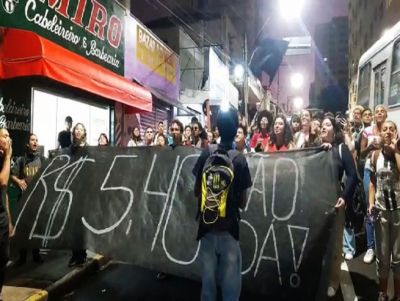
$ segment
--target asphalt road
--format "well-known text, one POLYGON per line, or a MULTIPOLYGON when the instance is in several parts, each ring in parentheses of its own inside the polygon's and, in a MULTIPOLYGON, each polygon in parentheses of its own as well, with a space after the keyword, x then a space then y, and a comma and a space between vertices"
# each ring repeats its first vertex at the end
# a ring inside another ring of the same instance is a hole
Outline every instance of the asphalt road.
MULTIPOLYGON (((85 300, 108 301, 140 300, 147 301, 188 301, 199 300, 201 284, 198 282, 174 276, 169 276, 163 280, 156 280, 156 272, 139 267, 116 262, 111 262, 99 272, 82 283, 72 291, 64 296, 58 299, 64 301, 81 301, 85 300)), ((336 297, 329 299, 336 301, 346 301, 363 300, 370 301, 377 300, 378 290, 376 279, 376 270, 375 261, 371 264, 364 264, 362 260, 364 253, 358 253, 355 259, 342 264, 341 285, 336 297)), ((244 291, 241 297, 241 301, 254 300, 262 300, 259 296, 251 295, 244 291)), ((393 289, 391 285, 389 295, 393 295, 393 289)))
MULTIPOLYGON (((156 272, 139 267, 121 263, 111 262, 110 264, 93 276, 88 279, 73 291, 67 294, 58 300, 69 301, 84 301, 91 300, 102 301, 133 300, 154 301, 158 300, 175 301, 188 301, 199 300, 201 284, 198 282, 174 276, 169 276, 163 280, 156 280, 156 272)), ((356 258, 346 263, 350 273, 342 271, 342 280, 341 287, 336 297, 331 299, 336 301, 373 300, 377 300, 377 288, 375 272, 375 263, 367 265, 362 262, 363 253, 356 258), (351 283, 346 283, 346 274, 350 275, 351 283)), ((260 300, 260 297, 243 292, 240 300, 260 300)))

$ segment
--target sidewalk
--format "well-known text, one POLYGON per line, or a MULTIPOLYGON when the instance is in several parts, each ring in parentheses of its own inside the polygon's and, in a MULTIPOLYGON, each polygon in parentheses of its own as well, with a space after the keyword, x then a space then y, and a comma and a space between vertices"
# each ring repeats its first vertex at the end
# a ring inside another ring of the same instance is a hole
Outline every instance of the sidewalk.
POLYGON ((58 296, 67 291, 76 284, 81 282, 88 276, 94 273, 105 263, 105 259, 101 256, 88 251, 88 259, 86 263, 83 267, 78 267, 72 268, 68 267, 68 262, 71 255, 71 251, 50 250, 46 250, 41 252, 44 264, 37 264, 32 262, 28 253, 28 260, 26 264, 20 267, 8 267, 6 273, 6 279, 1 296, 2 300, 7 301, 20 301, 25 300, 27 301, 46 300, 50 297, 58 296))

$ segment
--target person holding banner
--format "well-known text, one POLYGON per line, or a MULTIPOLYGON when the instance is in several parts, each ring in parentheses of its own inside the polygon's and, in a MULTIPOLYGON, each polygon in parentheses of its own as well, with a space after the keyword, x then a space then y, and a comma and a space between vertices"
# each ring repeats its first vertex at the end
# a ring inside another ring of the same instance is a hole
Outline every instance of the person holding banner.
POLYGON ((140 133, 140 128, 137 126, 136 126, 132 129, 131 136, 131 137, 127 145, 127 147, 133 147, 142 146, 143 144, 143 142, 140 133))
MULTIPOLYGON (((34 133, 30 133, 26 146, 26 151, 24 156, 18 157, 13 166, 11 170, 11 179, 20 190, 19 201, 21 198, 22 194, 27 188, 29 184, 32 180, 41 167, 44 161, 44 157, 39 153, 38 148, 38 138, 34 133)), ((15 267, 21 266, 25 264, 27 259, 27 249, 22 247, 19 251, 19 257, 15 263, 15 267)), ((32 258, 35 263, 44 263, 41 257, 38 249, 32 249, 32 258)))
MULTIPOLYGON (((89 145, 86 143, 87 135, 87 134, 85 126, 81 123, 77 123, 74 127, 72 133, 72 143, 70 147, 70 150, 72 154, 76 152, 79 149, 89 145)), ((75 249, 72 251, 72 255, 69 261, 68 266, 71 267, 77 266, 81 266, 85 263, 87 258, 87 254, 85 249, 75 249)))
POLYGON ((9 135, 8 130, 4 128, 0 128, 0 164, 1 168, 0 173, 0 195, 1 199, 0 204, 0 294, 2 289, 4 282, 5 271, 7 263, 9 259, 9 236, 12 235, 12 227, 10 221, 10 216, 8 203, 7 190, 8 181, 9 181, 11 161, 12 151, 12 142, 9 135))
POLYGON ((196 178, 194 192, 199 201, 199 225, 197 239, 201 241, 199 255, 202 282, 201 301, 215 300, 217 296, 217 286, 220 285, 223 300, 239 300, 241 289, 241 280, 242 260, 239 242, 239 208, 244 208, 246 201, 246 190, 252 185, 250 173, 246 159, 242 153, 232 149, 232 143, 237 132, 238 124, 237 111, 232 108, 226 112, 221 110, 217 118, 217 124, 221 137, 221 143, 217 145, 211 145, 203 150, 192 171, 196 178))
POLYGON ((271 132, 270 139, 269 143, 264 150, 265 152, 269 152, 286 151, 294 148, 292 132, 291 132, 289 124, 284 116, 285 115, 280 114, 275 117, 273 128, 271 132))
POLYGON ((334 240, 331 245, 335 246, 328 258, 327 263, 328 275, 328 285, 327 296, 332 297, 336 294, 339 284, 340 269, 345 215, 344 214, 344 208, 347 202, 352 202, 354 192, 357 184, 357 176, 355 164, 351 152, 344 142, 344 137, 340 126, 332 116, 325 116, 322 123, 322 127, 320 136, 322 143, 321 147, 327 150, 333 149, 337 154, 336 159, 338 171, 338 178, 337 187, 340 189, 344 172, 346 176, 344 187, 340 192, 335 204, 336 214, 335 224, 332 230, 333 232, 330 239, 334 240))
POLYGON ((269 143, 270 135, 269 136, 271 126, 273 121, 273 117, 271 113, 269 111, 265 110, 258 113, 257 122, 257 128, 258 132, 255 132, 252 137, 250 143, 250 147, 253 153, 254 152, 263 152, 265 148, 268 144, 269 143))
POLYGON ((373 151, 370 165, 371 169, 369 189, 369 214, 375 225, 375 233, 377 270, 379 281, 379 301, 384 301, 388 300, 387 292, 390 267, 393 273, 395 296, 393 300, 400 301, 400 152, 397 141, 397 128, 395 123, 391 121, 385 121, 382 125, 380 134, 382 142, 381 149, 373 151))

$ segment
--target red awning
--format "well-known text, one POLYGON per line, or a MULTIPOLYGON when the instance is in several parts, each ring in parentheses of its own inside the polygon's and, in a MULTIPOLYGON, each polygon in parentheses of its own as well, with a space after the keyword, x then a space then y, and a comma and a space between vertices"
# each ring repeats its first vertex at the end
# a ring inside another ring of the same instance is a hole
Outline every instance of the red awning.
POLYGON ((150 91, 143 87, 124 78, 105 68, 46 39, 41 37, 35 33, 28 31, 16 29, 6 29, 3 42, 0 48, 0 79, 7 79, 25 76, 44 76, 63 83, 125 104, 131 107, 131 111, 152 111, 152 97, 150 91))

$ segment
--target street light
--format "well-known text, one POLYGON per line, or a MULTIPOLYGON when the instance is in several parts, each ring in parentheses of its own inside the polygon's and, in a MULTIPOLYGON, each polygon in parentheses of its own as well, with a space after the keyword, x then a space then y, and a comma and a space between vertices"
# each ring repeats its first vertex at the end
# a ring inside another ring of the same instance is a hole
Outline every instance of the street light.
POLYGON ((303 5, 304 0, 280 0, 279 3, 280 9, 280 13, 283 18, 287 20, 296 19, 300 17, 303 5))
POLYGON ((298 110, 302 109, 303 105, 303 99, 300 97, 295 97, 293 100, 293 105, 296 110, 298 110))
POLYGON ((304 78, 302 74, 300 73, 295 73, 291 75, 291 80, 290 78, 291 84, 291 85, 294 89, 298 89, 302 87, 304 82, 304 78))
POLYGON ((242 64, 239 64, 235 65, 234 69, 234 73, 235 81, 239 82, 243 81, 244 73, 244 68, 242 64))

